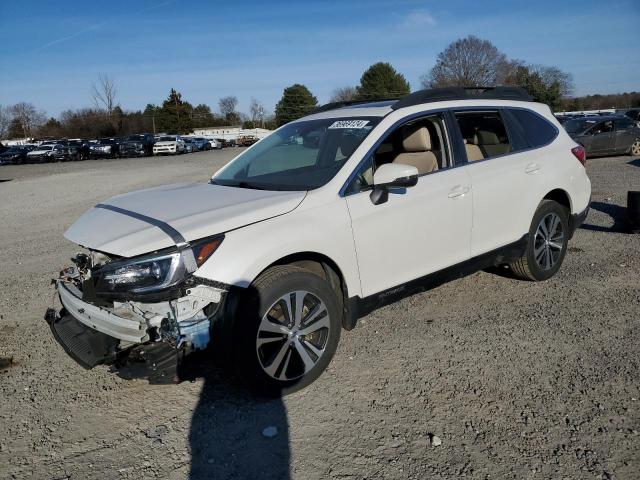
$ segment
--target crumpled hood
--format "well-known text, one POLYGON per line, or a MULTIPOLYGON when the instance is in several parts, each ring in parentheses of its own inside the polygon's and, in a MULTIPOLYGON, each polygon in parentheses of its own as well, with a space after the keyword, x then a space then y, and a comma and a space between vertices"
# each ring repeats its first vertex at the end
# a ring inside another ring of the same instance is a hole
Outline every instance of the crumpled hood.
POLYGON ((296 208, 305 197, 306 192, 256 190, 198 183, 162 186, 116 196, 102 202, 107 208, 93 208, 84 213, 64 234, 66 238, 84 247, 126 257, 130 257, 173 246, 177 242, 157 226, 143 219, 147 217, 166 223, 189 241, 221 233, 287 213, 296 208), (110 211, 109 206, 116 208, 110 211))

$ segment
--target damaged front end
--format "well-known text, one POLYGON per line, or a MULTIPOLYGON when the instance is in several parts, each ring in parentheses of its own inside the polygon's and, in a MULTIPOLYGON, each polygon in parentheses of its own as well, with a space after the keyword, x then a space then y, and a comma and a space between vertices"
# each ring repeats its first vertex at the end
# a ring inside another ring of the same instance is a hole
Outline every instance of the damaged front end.
POLYGON ((195 276, 193 272, 213 254, 222 241, 222 237, 214 237, 180 247, 133 258, 120 258, 94 251, 89 254, 79 254, 71 260, 76 264, 61 271, 59 277, 53 280, 62 306, 59 312, 50 308, 45 316, 55 338, 72 358, 85 368, 89 369, 101 364, 111 365, 113 369, 120 370, 133 364, 146 366, 143 370, 151 383, 178 382, 178 369, 181 359, 191 352, 204 349, 209 345, 212 327, 217 320, 228 290, 227 286, 195 276))

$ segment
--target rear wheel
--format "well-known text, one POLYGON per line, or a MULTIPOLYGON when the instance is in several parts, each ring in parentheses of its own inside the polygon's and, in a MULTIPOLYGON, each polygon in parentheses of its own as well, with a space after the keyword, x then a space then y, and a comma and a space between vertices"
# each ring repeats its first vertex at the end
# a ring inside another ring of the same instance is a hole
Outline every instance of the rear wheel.
POLYGON ((542 281, 550 278, 558 272, 565 256, 569 237, 568 212, 565 207, 552 200, 543 200, 536 211, 533 218, 529 233, 529 240, 523 256, 510 264, 511 269, 515 275, 522 279, 534 281, 542 281))
POLYGON ((300 390, 317 379, 330 363, 338 344, 341 326, 338 300, 334 291, 324 279, 309 271, 293 266, 277 266, 266 271, 255 281, 248 291, 234 325, 234 333, 236 350, 235 355, 237 364, 243 377, 250 387, 269 395, 280 395, 300 390))
POLYGON ((634 141, 629 150, 629 154, 635 156, 640 156, 640 138, 634 141))

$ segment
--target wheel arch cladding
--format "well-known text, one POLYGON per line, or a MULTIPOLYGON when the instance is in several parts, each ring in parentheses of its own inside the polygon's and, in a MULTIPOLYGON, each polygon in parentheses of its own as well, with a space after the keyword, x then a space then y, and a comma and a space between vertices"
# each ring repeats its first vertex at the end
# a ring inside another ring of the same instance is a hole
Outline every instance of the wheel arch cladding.
POLYGON ((345 329, 351 329, 347 323, 348 316, 345 313, 346 303, 345 301, 348 297, 348 288, 343 273, 335 261, 326 255, 316 252, 306 251, 288 255, 273 262, 262 270, 256 278, 270 268, 281 265, 294 265, 316 274, 325 280, 331 287, 336 294, 337 300, 342 313, 342 318, 341 323, 345 329))
POLYGON ((568 213, 571 214, 572 210, 571 199, 568 193, 564 190, 559 188, 551 191, 546 194, 542 199, 552 200, 562 205, 568 209, 568 213))

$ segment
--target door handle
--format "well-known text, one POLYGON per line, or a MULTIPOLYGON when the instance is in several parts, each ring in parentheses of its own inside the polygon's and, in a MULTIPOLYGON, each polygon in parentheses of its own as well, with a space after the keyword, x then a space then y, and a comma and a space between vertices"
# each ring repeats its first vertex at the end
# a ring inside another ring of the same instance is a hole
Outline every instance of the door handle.
POLYGON ((465 195, 469 192, 470 188, 466 186, 456 186, 450 190, 449 195, 448 193, 448 198, 456 198, 461 197, 465 195))
POLYGON ((537 163, 530 163, 532 164, 528 164, 525 169, 525 173, 529 174, 533 174, 539 172, 541 168, 537 163))

